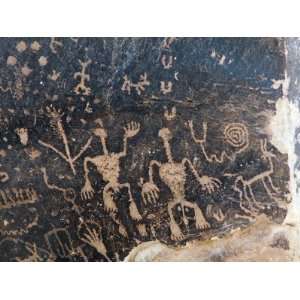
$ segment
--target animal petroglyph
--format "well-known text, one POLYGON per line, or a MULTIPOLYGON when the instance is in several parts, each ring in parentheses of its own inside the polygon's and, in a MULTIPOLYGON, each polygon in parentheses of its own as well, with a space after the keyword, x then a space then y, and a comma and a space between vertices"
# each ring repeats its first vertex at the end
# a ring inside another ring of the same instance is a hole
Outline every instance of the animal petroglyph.
POLYGON ((226 173, 223 175, 230 177, 236 176, 233 187, 234 191, 238 192, 240 200, 240 208, 246 213, 254 216, 260 211, 258 210, 264 209, 264 204, 258 202, 255 197, 253 190, 253 185, 261 182, 268 196, 276 203, 281 206, 279 202, 280 200, 279 196, 281 192, 279 188, 274 185, 271 176, 274 172, 274 167, 272 159, 277 157, 273 153, 267 150, 267 140, 263 138, 260 143, 262 154, 262 158, 267 161, 269 165, 269 169, 265 171, 260 173, 253 177, 247 180, 242 176, 238 174, 232 174, 226 173), (248 208, 244 205, 247 204, 248 208))
POLYGON ((149 171, 149 182, 145 182, 145 184, 141 178, 142 190, 142 198, 145 204, 155 202, 159 199, 159 189, 154 182, 153 174, 155 166, 158 167, 160 180, 165 183, 172 193, 172 198, 168 202, 168 212, 170 219, 171 238, 175 240, 180 240, 184 238, 184 236, 180 228, 176 222, 173 213, 173 209, 178 205, 180 205, 183 216, 184 223, 187 227, 188 223, 184 208, 186 207, 194 210, 196 225, 197 229, 205 229, 210 227, 210 225, 206 220, 201 210, 197 204, 189 201, 186 198, 185 186, 187 173, 186 172, 186 167, 189 167, 202 189, 210 193, 214 192, 222 184, 218 179, 210 177, 204 175, 200 177, 197 171, 189 159, 185 158, 180 162, 178 163, 174 161, 171 152, 170 144, 169 143, 172 138, 172 134, 168 128, 162 128, 159 132, 158 136, 162 139, 167 158, 167 163, 163 163, 153 160, 150 162, 149 171))
POLYGON ((205 158, 208 162, 223 163, 227 159, 231 161, 235 161, 236 155, 244 151, 248 148, 249 144, 249 135, 247 127, 241 123, 231 123, 225 126, 224 133, 224 141, 234 148, 233 153, 229 154, 224 150, 221 153, 219 157, 215 154, 209 155, 206 150, 205 146, 207 138, 207 123, 203 122, 202 126, 203 126, 203 139, 196 138, 196 137, 193 125, 193 121, 189 120, 188 123, 191 133, 193 139, 196 143, 200 145, 203 154, 205 158))
POLYGON ((73 77, 75 78, 73 79, 80 79, 80 81, 76 86, 74 89, 74 90, 76 94, 89 95, 91 94, 91 88, 86 86, 86 82, 90 81, 90 75, 88 74, 86 74, 86 69, 89 64, 91 64, 92 61, 90 59, 85 62, 82 62, 80 59, 79 62, 81 66, 81 70, 80 72, 76 72, 73 77))
POLYGON ((150 81, 147 78, 147 73, 142 74, 144 75, 140 75, 140 79, 138 83, 132 83, 131 79, 130 81, 127 75, 123 76, 124 82, 121 88, 121 89, 124 93, 126 91, 130 96, 131 92, 131 88, 133 88, 135 89, 137 94, 140 95, 141 95, 142 92, 145 91, 145 87, 150 85, 150 81))
POLYGON ((38 196, 34 188, 30 187, 28 188, 14 188, 0 189, 0 209, 5 209, 23 205, 31 203, 34 203, 38 200, 38 196))
POLYGON ((60 151, 52 145, 42 141, 43 140, 38 140, 41 145, 50 149, 56 153, 64 160, 69 164, 72 171, 75 176, 76 172, 74 164, 81 156, 87 149, 90 145, 92 140, 92 137, 89 138, 87 142, 81 149, 78 154, 73 157, 72 158, 68 140, 63 126, 62 119, 63 114, 61 111, 51 107, 47 107, 46 109, 48 113, 51 120, 50 123, 51 127, 55 130, 59 137, 62 141, 64 145, 65 150, 65 154, 60 151))
POLYGON ((141 216, 137 208, 131 192, 131 187, 129 183, 119 183, 120 165, 120 159, 127 155, 127 140, 130 138, 135 136, 140 130, 140 124, 135 122, 131 122, 124 128, 123 151, 116 153, 109 153, 107 148, 106 141, 108 136, 101 120, 97 120, 98 127, 94 130, 94 134, 101 139, 100 140, 104 154, 93 157, 85 157, 84 162, 84 171, 85 183, 81 193, 83 199, 90 199, 95 193, 88 176, 89 171, 88 164, 90 163, 96 166, 98 172, 102 177, 106 184, 103 190, 103 201, 105 210, 111 213, 116 213, 117 207, 114 201, 114 194, 123 188, 127 189, 129 197, 129 208, 130 216, 135 220, 141 220, 141 216))

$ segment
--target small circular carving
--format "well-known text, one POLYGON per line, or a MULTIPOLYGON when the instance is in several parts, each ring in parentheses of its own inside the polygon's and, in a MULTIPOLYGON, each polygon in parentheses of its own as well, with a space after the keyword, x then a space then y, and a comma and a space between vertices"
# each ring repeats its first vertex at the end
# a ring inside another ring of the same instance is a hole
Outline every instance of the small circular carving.
POLYGON ((224 138, 227 143, 236 148, 243 148, 248 146, 249 140, 249 136, 247 127, 243 124, 239 123, 231 123, 226 126, 224 130, 224 138))

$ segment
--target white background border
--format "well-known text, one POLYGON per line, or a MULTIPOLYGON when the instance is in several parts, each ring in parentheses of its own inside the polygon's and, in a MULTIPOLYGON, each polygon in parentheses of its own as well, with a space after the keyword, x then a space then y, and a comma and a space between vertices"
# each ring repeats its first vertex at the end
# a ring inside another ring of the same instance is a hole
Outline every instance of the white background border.
MULTIPOLYGON (((60 300, 129 299, 161 299, 165 300, 178 299, 216 299, 220 300, 277 299, 299 299, 300 263, 134 263, 0 263, 0 299, 60 300)), ((220 1, 215 0, 199 1, 187 0, 183 1, 167 0, 117 0, 102 1, 92 0, 54 0, 50 1, 40 0, 2 0, 0 7, 1 11, 0 22, 0 36, 178 36, 300 36, 300 13, 298 1, 294 0, 277 1, 259 0, 220 1)))

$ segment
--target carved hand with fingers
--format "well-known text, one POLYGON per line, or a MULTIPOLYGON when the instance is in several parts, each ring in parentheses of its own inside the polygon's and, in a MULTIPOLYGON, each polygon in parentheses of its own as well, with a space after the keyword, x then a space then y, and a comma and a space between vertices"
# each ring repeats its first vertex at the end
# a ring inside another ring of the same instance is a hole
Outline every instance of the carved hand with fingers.
POLYGON ((126 138, 130 138, 134 136, 139 132, 140 128, 140 123, 132 121, 133 122, 128 123, 126 126, 125 128, 124 126, 125 136, 126 138))
POLYGON ((89 180, 86 180, 85 184, 84 185, 84 186, 81 191, 81 195, 82 199, 87 200, 92 198, 94 194, 94 190, 89 180))
POLYGON ((220 187, 222 183, 221 182, 219 179, 211 177, 205 175, 199 178, 199 183, 201 184, 202 190, 207 191, 211 194, 213 192, 220 187))
POLYGON ((143 179, 141 178, 142 193, 142 197, 144 204, 156 203, 156 202, 159 198, 159 188, 152 182, 151 181, 147 182, 144 183, 143 179))

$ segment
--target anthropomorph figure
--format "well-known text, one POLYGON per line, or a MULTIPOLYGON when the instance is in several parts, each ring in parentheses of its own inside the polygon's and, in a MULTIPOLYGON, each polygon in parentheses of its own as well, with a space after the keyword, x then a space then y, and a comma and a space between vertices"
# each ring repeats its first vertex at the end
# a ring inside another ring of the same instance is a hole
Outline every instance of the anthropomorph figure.
MULTIPOLYGON (((94 190, 90 182, 88 175, 89 171, 88 164, 90 163, 96 166, 98 172, 102 177, 106 184, 103 190, 103 195, 104 209, 114 215, 117 211, 117 207, 114 198, 114 194, 123 188, 127 188, 129 197, 129 209, 130 215, 133 219, 138 221, 142 218, 137 208, 131 192, 131 188, 129 183, 119 183, 120 165, 120 159, 127 155, 127 140, 137 134, 140 129, 140 124, 135 122, 131 122, 124 128, 123 151, 118 153, 109 153, 106 145, 107 133, 103 126, 102 120, 96 120, 99 126, 94 130, 94 134, 99 137, 102 145, 103 153, 102 155, 98 155, 94 157, 85 157, 84 162, 84 170, 85 184, 81 191, 81 195, 83 199, 90 199, 94 194, 94 190)), ((119 226, 124 227, 117 221, 119 226)))
POLYGON ((190 167, 191 171, 202 188, 210 193, 214 192, 215 189, 218 189, 221 183, 218 179, 210 177, 204 175, 200 176, 199 175, 192 163, 189 159, 185 158, 179 163, 174 161, 172 156, 169 142, 172 138, 172 134, 168 128, 162 128, 159 132, 159 137, 162 139, 167 158, 167 162, 163 163, 153 160, 150 162, 149 171, 149 182, 144 183, 142 178, 142 198, 145 203, 149 203, 157 201, 159 197, 159 189, 154 182, 153 174, 154 170, 154 166, 157 166, 159 171, 159 176, 162 181, 170 190, 172 194, 172 199, 169 200, 168 205, 168 212, 170 219, 171 238, 174 240, 180 240, 184 238, 184 236, 179 226, 176 222, 174 217, 173 210, 177 205, 180 205, 183 215, 183 220, 186 226, 188 225, 188 221, 185 215, 184 209, 189 208, 194 210, 196 225, 197 229, 203 229, 210 228, 210 224, 206 220, 201 210, 197 204, 187 200, 185 194, 185 186, 187 173, 186 172, 186 167, 190 167))

